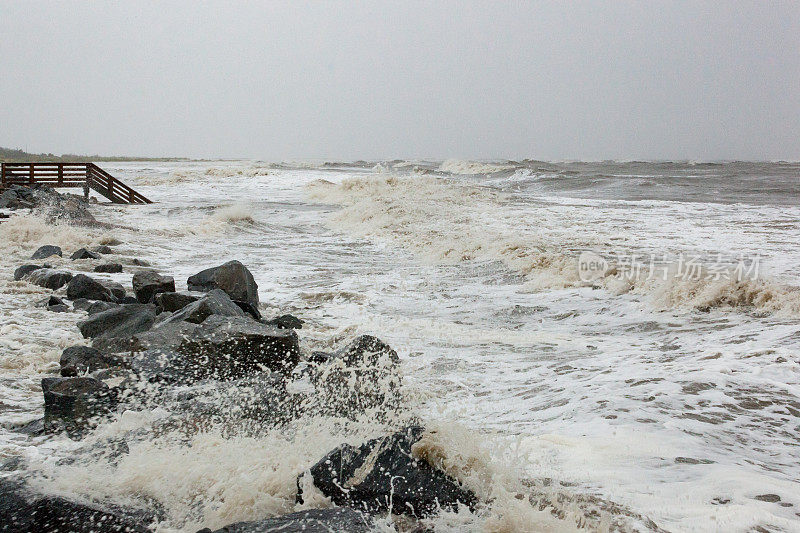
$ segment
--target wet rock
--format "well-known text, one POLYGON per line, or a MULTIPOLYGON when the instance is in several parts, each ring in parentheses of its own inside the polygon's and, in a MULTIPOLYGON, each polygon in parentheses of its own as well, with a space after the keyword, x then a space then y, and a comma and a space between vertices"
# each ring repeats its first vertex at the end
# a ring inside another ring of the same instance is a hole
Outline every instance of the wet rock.
POLYGON ((320 403, 319 408, 322 413, 334 416, 356 417, 368 410, 374 411, 374 416, 381 418, 402 408, 400 361, 396 352, 384 342, 374 336, 364 335, 358 337, 345 348, 334 353, 314 352, 308 360, 313 364, 311 380, 315 387, 320 403))
MULTIPOLYGON (((300 406, 295 401, 295 396, 288 392, 286 379, 276 373, 260 373, 230 381, 202 380, 191 383, 183 382, 180 388, 168 388, 165 397, 159 401, 159 405, 168 405, 172 413, 188 409, 194 415, 198 415, 220 426, 243 428, 253 426, 257 431, 263 429, 264 425, 273 425, 283 423, 296 418, 300 406)), ((164 381, 181 382, 181 376, 176 375, 164 381)))
POLYGON ((90 251, 85 248, 81 248, 74 253, 69 257, 73 260, 94 259, 100 259, 101 255, 97 253, 90 251))
POLYGON ((137 258, 135 258, 130 262, 135 266, 148 267, 152 265, 147 261, 137 258))
POLYGON ((120 263, 105 263, 100 265, 99 265, 94 268, 94 272, 103 273, 120 273, 124 270, 120 263))
POLYGON ((93 248, 92 251, 95 253, 101 254, 105 255, 114 253, 114 252, 109 246, 105 245, 100 245, 93 248))
POLYGON ((241 262, 233 260, 217 267, 206 269, 188 278, 188 289, 194 291, 208 292, 214 289, 222 289, 234 302, 247 304, 245 311, 251 314, 258 313, 259 298, 258 293, 258 287, 251 273, 241 262))
POLYGON ((154 299, 155 304, 165 311, 170 312, 179 311, 191 303, 196 301, 205 296, 206 293, 194 291, 183 291, 181 292, 168 292, 157 294, 154 299))
POLYGON ((27 279, 30 282, 42 287, 54 290, 61 288, 73 279, 73 275, 69 272, 46 268, 41 268, 33 271, 28 274, 27 279))
POLYGON ((109 413, 115 407, 115 399, 109 387, 103 382, 90 377, 60 377, 42 379, 42 388, 44 397, 45 409, 44 424, 48 431, 65 429, 72 434, 79 433, 83 430, 92 426, 102 417, 109 413))
POLYGON ((99 301, 94 301, 90 302, 87 300, 85 301, 89 302, 85 309, 89 315, 100 313, 106 311, 110 309, 115 309, 121 306, 120 304, 111 302, 99 301))
POLYGON ((207 528, 197 533, 329 533, 333 532, 342 533, 366 533, 374 530, 372 519, 368 516, 348 508, 334 508, 332 509, 314 509, 292 513, 284 516, 251 522, 242 522, 226 526, 214 532, 207 528))
POLYGON ((27 264, 19 267, 15 270, 14 275, 14 280, 18 281, 22 279, 29 274, 35 270, 43 268, 42 266, 31 264, 27 264))
POLYGON ((266 324, 273 325, 281 329, 302 329, 303 321, 295 316, 289 314, 285 314, 274 318, 265 322, 266 324))
POLYGON ((119 302, 126 297, 126 291, 124 287, 121 283, 111 281, 103 280, 98 281, 105 287, 110 290, 112 294, 116 299, 119 302))
POLYGON ((63 253, 61 248, 57 246, 50 245, 46 245, 39 248, 32 254, 31 259, 42 259, 56 255, 61 257, 63 253))
POLYGON ((130 337, 135 334, 149 330, 155 322, 156 316, 155 306, 146 304, 126 304, 98 313, 91 315, 85 320, 77 324, 84 338, 105 337, 130 337))
POLYGON ((170 292, 175 292, 175 288, 174 279, 170 276, 163 276, 154 271, 141 271, 134 274, 132 281, 132 287, 137 299, 141 303, 149 303, 153 301, 155 295, 159 293, 170 292))
POLYGON ((36 307, 42 307, 44 308, 56 305, 65 305, 65 302, 60 298, 52 294, 51 296, 42 300, 36 304, 36 307))
POLYGON ((42 307, 52 312, 66 312, 70 311, 69 306, 60 298, 56 296, 51 296, 43 300, 37 304, 37 307, 42 307))
POLYGON ((21 207, 32 207, 32 204, 24 205, 21 199, 14 190, 9 189, 0 194, 0 208, 5 209, 17 209, 21 207))
POLYGON ((97 349, 110 353, 121 353, 142 352, 148 350, 170 351, 177 348, 186 337, 199 327, 198 325, 181 321, 172 323, 161 324, 156 328, 129 336, 111 337, 98 337, 93 339, 92 344, 97 349))
POLYGON ((211 315, 228 316, 245 316, 245 314, 229 297, 226 293, 216 288, 201 298, 187 305, 169 317, 166 321, 184 321, 199 324, 211 315))
POLYGON ((0 531, 11 533, 145 533, 149 531, 147 524, 151 523, 155 517, 133 510, 127 510, 117 507, 104 507, 80 503, 61 497, 33 493, 20 479, 0 478, 0 531))
POLYGON ((78 298, 72 301, 73 308, 76 310, 87 310, 94 302, 91 301, 84 298, 78 298))
POLYGON ((98 300, 108 302, 116 302, 117 298, 113 294, 111 290, 102 283, 90 277, 83 274, 79 274, 71 279, 67 287, 67 298, 74 300, 80 298, 84 298, 88 300, 98 300))
POLYGON ((255 373, 270 371, 289 374, 299 361, 299 349, 297 336, 292 330, 281 330, 258 322, 248 317, 240 316, 236 317, 211 315, 201 324, 191 329, 176 327, 182 322, 171 322, 164 325, 167 330, 162 338, 158 338, 160 327, 154 329, 150 338, 151 342, 142 346, 145 350, 134 356, 131 363, 134 369, 157 380, 190 382, 210 378, 224 380, 236 379, 255 373))
MULTIPOLYGON (((412 448, 425 432, 420 426, 412 426, 392 435, 371 440, 359 447, 344 444, 332 451, 310 469, 305 475, 310 475, 315 486, 336 504, 371 513, 383 513, 388 511, 400 515, 407 514, 418 517, 424 517, 436 513, 441 509, 457 510, 460 504, 473 510, 478 500, 474 493, 463 487, 454 479, 424 460, 415 457, 412 448)), ((302 502, 302 481, 298 478, 298 501, 302 502)))
POLYGON ((73 346, 65 349, 62 353, 60 360, 61 371, 60 372, 63 377, 70 377, 94 372, 98 370, 110 368, 123 365, 123 360, 117 356, 104 353, 94 348, 86 346, 73 346))
POLYGON ((772 503, 776 503, 781 501, 781 498, 778 494, 764 494, 755 496, 754 499, 760 501, 772 503))
POLYGON ((136 298, 132 296, 127 295, 122 298, 119 301, 120 304, 135 304, 139 303, 137 299, 136 298))

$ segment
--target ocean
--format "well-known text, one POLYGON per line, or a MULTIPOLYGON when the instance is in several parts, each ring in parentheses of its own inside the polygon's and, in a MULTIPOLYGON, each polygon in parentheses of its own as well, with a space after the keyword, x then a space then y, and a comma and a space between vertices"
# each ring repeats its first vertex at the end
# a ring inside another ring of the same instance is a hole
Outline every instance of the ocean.
MULTIPOLYGON (((58 461, 80 445, 64 437, 26 437, 15 428, 42 415, 40 378, 57 371, 62 349, 86 342, 74 326, 83 313, 51 313, 34 305, 49 292, 10 276, 40 244, 57 244, 69 251, 85 245, 117 241, 120 254, 145 260, 185 289, 189 275, 235 258, 252 270, 266 317, 290 312, 306 321, 299 333, 303 350, 332 350, 360 334, 375 334, 401 355, 406 414, 436 429, 447 468, 483 497, 485 504, 477 514, 445 512, 425 523, 437 531, 796 531, 800 526, 800 163, 681 162, 399 161, 285 162, 234 161, 110 163, 101 166, 156 202, 140 206, 94 205, 97 219, 119 225, 111 230, 47 224, 37 213, 17 215, 0 224, 4 272, 0 277, 0 460, 19 456, 30 463, 43 490, 90 499, 158 503, 166 512, 158 531, 192 531, 294 511, 295 477, 342 441, 357 443, 386 430, 387 422, 367 415, 354 422, 316 417, 246 436, 222 428, 136 440, 136 431, 169 414, 162 409, 128 411, 94 431, 91 442, 124 437, 131 452, 113 461, 103 455, 75 463, 58 461)), ((130 286, 130 272, 100 276, 130 286)), ((66 255, 54 263, 75 268, 66 255)))

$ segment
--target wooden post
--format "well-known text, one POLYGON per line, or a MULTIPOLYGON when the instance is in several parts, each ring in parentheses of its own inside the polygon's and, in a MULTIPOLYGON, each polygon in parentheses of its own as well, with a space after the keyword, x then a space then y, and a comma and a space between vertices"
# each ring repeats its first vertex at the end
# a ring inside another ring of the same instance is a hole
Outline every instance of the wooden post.
POLYGON ((29 185, 32 187, 34 183, 34 165, 32 162, 29 166, 29 185))
POLYGON ((58 185, 61 186, 63 185, 63 164, 59 163, 61 164, 58 164, 58 185))
POLYGON ((0 188, 5 188, 6 186, 6 174, 5 163, 2 163, 0 167, 0 188))

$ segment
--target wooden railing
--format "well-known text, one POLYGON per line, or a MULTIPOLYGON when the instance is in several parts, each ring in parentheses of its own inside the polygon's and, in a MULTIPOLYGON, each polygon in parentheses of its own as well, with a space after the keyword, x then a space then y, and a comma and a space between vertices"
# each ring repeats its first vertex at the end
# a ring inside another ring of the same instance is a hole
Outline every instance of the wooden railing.
POLYGON ((115 203, 130 204, 148 204, 152 202, 145 197, 93 163, 2 163, 0 187, 5 188, 11 185, 17 185, 32 186, 38 184, 55 188, 83 188, 88 195, 88 189, 92 189, 115 203))

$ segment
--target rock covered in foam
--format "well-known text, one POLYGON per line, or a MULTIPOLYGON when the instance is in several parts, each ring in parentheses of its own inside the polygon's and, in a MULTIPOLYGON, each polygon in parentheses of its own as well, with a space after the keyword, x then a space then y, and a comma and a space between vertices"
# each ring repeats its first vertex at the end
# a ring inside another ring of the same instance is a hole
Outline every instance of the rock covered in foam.
POLYGON ((61 288, 73 279, 73 275, 69 272, 46 268, 39 269, 36 269, 29 273, 27 277, 28 281, 42 287, 54 290, 61 288))
POLYGON ((401 408, 402 400, 400 389, 401 385, 400 361, 398 355, 390 346, 374 336, 362 335, 353 340, 348 346, 334 353, 314 352, 309 359, 311 366, 311 380, 315 387, 317 396, 323 399, 318 408, 324 414, 339 416, 358 417, 371 410, 375 416, 382 417, 401 408))
MULTIPOLYGON (((389 511, 395 514, 425 517, 444 509, 456 511, 461 504, 474 510, 478 500, 474 493, 460 485, 458 481, 427 462, 414 456, 412 448, 425 432, 421 426, 411 426, 391 435, 371 440, 358 447, 344 444, 330 452, 303 475, 310 475, 315 487, 336 504, 348 506, 371 513, 383 513, 389 511)), ((301 476, 298 480, 298 502, 303 502, 301 476)))

